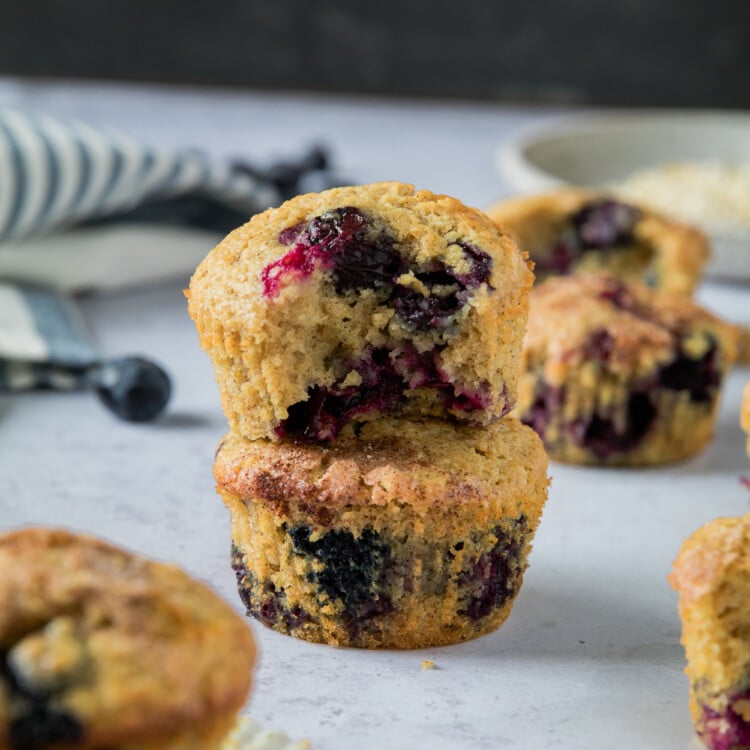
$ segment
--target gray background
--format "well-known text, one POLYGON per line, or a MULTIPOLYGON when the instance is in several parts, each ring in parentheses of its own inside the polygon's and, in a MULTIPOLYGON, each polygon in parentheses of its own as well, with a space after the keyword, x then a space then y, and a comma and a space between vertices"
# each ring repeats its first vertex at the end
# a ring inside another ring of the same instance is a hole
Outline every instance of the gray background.
POLYGON ((750 2, 746 0, 598 0, 494 2, 471 0, 465 2, 384 0, 375 3, 297 0, 201 2, 194 0, 82 0, 75 2, 56 0, 0 0, 0 74, 86 77, 288 89, 520 101, 657 106, 750 107, 750 2))

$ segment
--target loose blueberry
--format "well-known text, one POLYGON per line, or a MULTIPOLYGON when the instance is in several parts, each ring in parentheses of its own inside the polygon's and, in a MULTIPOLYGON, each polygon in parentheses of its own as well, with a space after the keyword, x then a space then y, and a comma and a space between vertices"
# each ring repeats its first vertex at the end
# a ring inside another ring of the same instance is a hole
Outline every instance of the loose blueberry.
POLYGON ((153 420, 164 411, 171 395, 171 385, 169 377, 158 365, 140 357, 126 357, 98 363, 89 374, 90 381, 104 405, 124 421, 143 422, 153 420))

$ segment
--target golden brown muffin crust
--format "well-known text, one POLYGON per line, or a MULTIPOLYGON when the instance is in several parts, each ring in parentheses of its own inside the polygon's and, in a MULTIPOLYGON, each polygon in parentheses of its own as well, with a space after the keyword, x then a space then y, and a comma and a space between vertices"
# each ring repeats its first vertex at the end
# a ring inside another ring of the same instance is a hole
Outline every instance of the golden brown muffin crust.
MULTIPOLYGON (((536 362, 543 361, 547 380, 554 383, 564 383, 570 368, 577 368, 586 356, 587 343, 595 331, 605 331, 613 339, 607 368, 613 372, 635 373, 647 372, 672 357, 675 338, 695 329, 704 329, 719 338, 724 356, 733 363, 736 346, 736 332, 734 328, 683 296, 657 292, 639 284, 629 284, 625 288, 619 281, 605 273, 579 273, 572 276, 551 278, 532 290, 530 314, 522 359, 524 369, 529 369, 536 362), (623 293, 632 304, 625 307, 612 303, 612 295, 623 293)), ((706 346, 706 342, 696 341, 695 346, 706 346)))
MULTIPOLYGON (((248 695, 255 652, 252 637, 243 619, 200 582, 193 580, 175 566, 153 562, 94 538, 56 529, 28 528, 0 536, 0 644, 16 672, 39 684, 55 684, 55 704, 78 720, 85 729, 85 740, 75 747, 90 748, 163 740, 194 726, 201 731, 226 712, 238 710, 248 695)), ((0 727, 5 712, 0 694, 0 727)))
MULTIPOLYGON (((500 229, 510 234, 522 250, 529 252, 532 258, 549 250, 558 240, 570 216, 589 203, 611 197, 604 192, 568 187, 551 192, 500 200, 485 210, 500 229)), ((680 294, 690 294, 699 281, 703 268, 710 256, 709 244, 705 235, 696 228, 673 220, 644 206, 637 206, 642 215, 634 227, 634 239, 655 249, 663 278, 659 285, 666 290, 680 294)))
MULTIPOLYGON (((487 497, 488 504, 509 493, 496 492, 504 485, 522 487, 537 483, 537 477, 546 472, 546 456, 536 433, 515 420, 505 419, 483 430, 436 420, 395 420, 383 419, 358 426, 359 438, 352 427, 347 428, 334 443, 324 446, 244 440, 231 434, 224 438, 213 468, 219 491, 278 505, 280 510, 290 502, 298 503, 314 516, 326 515, 345 506, 386 505, 395 498, 421 515, 439 507, 443 509, 467 503, 476 504, 478 497, 487 497)), ((526 509, 528 516, 541 513, 541 507, 526 509)))

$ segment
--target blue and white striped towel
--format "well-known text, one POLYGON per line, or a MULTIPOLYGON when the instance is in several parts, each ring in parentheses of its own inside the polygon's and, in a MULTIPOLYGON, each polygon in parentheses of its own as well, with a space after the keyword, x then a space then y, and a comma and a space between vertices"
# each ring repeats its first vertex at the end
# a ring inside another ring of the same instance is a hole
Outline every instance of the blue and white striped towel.
POLYGON ((215 162, 199 152, 165 153, 113 130, 97 130, 81 122, 65 122, 45 116, 32 116, 15 111, 0 111, 0 390, 21 390, 39 387, 67 389, 84 385, 87 370, 97 359, 96 352, 80 320, 74 300, 62 292, 94 287, 107 287, 189 273, 219 237, 257 212, 278 203, 298 188, 299 179, 307 173, 324 174, 326 159, 324 151, 315 148, 300 162, 259 171, 245 164, 215 162))
POLYGON ((70 299, 52 290, 17 284, 0 283, 0 392, 27 390, 41 387, 68 390, 78 388, 83 382, 86 370, 97 360, 97 354, 76 307, 70 299))
POLYGON ((253 176, 235 165, 214 162, 198 152, 167 153, 156 150, 116 131, 101 131, 79 122, 64 122, 45 116, 34 117, 14 111, 0 111, 0 243, 6 243, 103 217, 126 214, 143 205, 191 195, 200 195, 248 216, 278 202, 279 194, 274 186, 253 176))

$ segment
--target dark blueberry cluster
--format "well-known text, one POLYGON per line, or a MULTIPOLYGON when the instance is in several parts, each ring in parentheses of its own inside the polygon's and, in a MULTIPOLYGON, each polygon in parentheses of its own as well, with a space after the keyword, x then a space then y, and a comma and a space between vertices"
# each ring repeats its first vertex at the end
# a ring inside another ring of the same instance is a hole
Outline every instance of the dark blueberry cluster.
POLYGON ((656 417, 657 411, 651 396, 646 392, 638 391, 630 394, 627 404, 624 427, 619 429, 614 420, 596 413, 588 419, 575 420, 566 426, 566 431, 576 443, 601 459, 626 452, 635 448, 643 439, 649 431, 656 417))
POLYGON ((666 389, 676 391, 689 391, 690 399, 695 403, 709 403, 713 401, 717 390, 721 382, 721 374, 719 370, 717 361, 718 349, 716 339, 709 334, 709 345, 704 355, 698 359, 693 359, 685 355, 681 348, 673 361, 662 368, 659 375, 659 384, 666 389))
POLYGON ((489 386, 481 387, 476 392, 460 388, 447 377, 440 367, 440 348, 421 352, 409 344, 404 344, 397 350, 378 348, 369 350, 365 358, 352 364, 350 370, 356 370, 361 376, 361 383, 356 386, 315 386, 309 389, 307 399, 288 408, 288 417, 275 429, 278 437, 294 437, 312 441, 325 441, 334 439, 345 425, 357 418, 376 411, 385 414, 397 412, 405 401, 405 390, 417 388, 429 388, 440 392, 446 410, 469 412, 486 409, 489 402, 489 386))
POLYGON ((354 637, 374 617, 392 611, 393 607, 386 584, 386 578, 391 562, 391 549, 373 529, 365 529, 358 538, 348 531, 331 530, 315 540, 311 540, 311 527, 302 525, 288 530, 295 553, 306 556, 312 556, 322 564, 322 569, 309 575, 311 581, 315 583, 329 600, 342 602, 347 626, 354 637))
POLYGON ((487 253, 466 243, 459 243, 471 269, 465 273, 459 273, 440 261, 435 261, 422 268, 410 269, 395 247, 393 237, 383 228, 377 230, 361 211, 353 207, 344 207, 329 211, 303 225, 287 228, 279 234, 279 243, 293 246, 282 258, 266 267, 262 273, 265 296, 274 297, 291 276, 302 280, 320 266, 330 270, 335 289, 340 293, 357 290, 374 290, 384 296, 384 302, 390 303, 404 322, 420 331, 444 327, 450 317, 463 307, 475 289, 490 278, 493 262, 487 253), (400 276, 411 271, 427 292, 399 283, 400 276))
POLYGON ((278 590, 273 582, 269 581, 260 584, 254 575, 249 572, 245 566, 240 550, 233 544, 231 554, 232 568, 235 573, 240 597, 244 604, 248 614, 254 617, 267 626, 279 628, 285 632, 292 632, 312 621, 312 617, 307 612, 297 605, 289 607, 284 590, 278 590))
POLYGON ((508 529, 498 526, 492 531, 497 540, 492 548, 471 561, 457 576, 457 586, 467 592, 462 598, 466 607, 458 612, 475 621, 481 620, 514 598, 521 584, 524 568, 520 560, 524 537, 527 532, 527 518, 521 514, 508 529))
POLYGON ((587 251, 611 249, 633 244, 634 240, 633 230, 641 214, 637 208, 611 199, 603 199, 586 203, 570 217, 570 225, 558 242, 552 247, 547 255, 535 258, 538 271, 559 274, 566 274, 570 272, 575 261, 587 251))
POLYGON ((705 706, 702 711, 702 740, 710 750, 735 750, 742 748, 750 747, 750 724, 733 707, 737 702, 750 700, 750 693, 746 692, 733 697, 728 703, 726 710, 720 713, 716 712, 705 706))
POLYGON ((7 737, 11 750, 46 750, 50 747, 60 744, 80 742, 84 736, 84 728, 77 718, 55 706, 54 701, 55 696, 48 690, 34 690, 19 681, 10 664, 7 652, 0 655, 0 679, 10 696, 13 707, 11 717, 8 724, 7 737))

